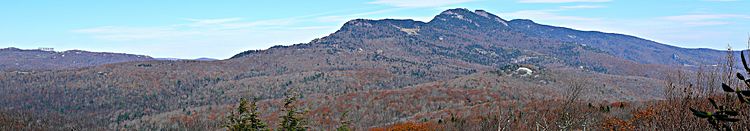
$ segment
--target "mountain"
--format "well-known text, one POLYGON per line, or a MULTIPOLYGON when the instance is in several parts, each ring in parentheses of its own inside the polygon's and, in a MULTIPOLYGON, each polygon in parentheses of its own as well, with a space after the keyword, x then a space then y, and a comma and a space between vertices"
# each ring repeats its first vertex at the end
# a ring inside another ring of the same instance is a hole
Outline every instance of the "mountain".
POLYGON ((668 45, 632 36, 620 34, 597 32, 599 31, 581 31, 563 27, 559 27, 537 24, 530 20, 513 20, 509 22, 514 31, 519 32, 528 37, 545 38, 567 43, 573 43, 584 44, 593 48, 599 49, 617 57, 644 64, 690 65, 702 65, 717 64, 717 61, 711 61, 727 54, 723 52, 715 50, 687 49, 668 45))
POLYGON ((4 48, 0 50, 0 70, 50 70, 69 69, 87 67, 95 66, 114 63, 137 61, 142 61, 155 60, 152 58, 147 56, 118 53, 92 52, 77 50, 72 50, 61 52, 38 50, 27 50, 15 48, 4 48))
MULTIPOLYGON (((412 40, 403 43, 416 43, 421 42, 442 47, 452 46, 445 43, 455 44, 489 46, 499 46, 534 51, 547 54, 562 53, 562 52, 542 48, 557 48, 561 50, 572 48, 582 48, 588 52, 597 52, 603 55, 614 57, 642 64, 681 65, 714 65, 719 63, 715 59, 727 55, 723 51, 704 49, 689 49, 672 46, 632 36, 627 35, 594 31, 582 31, 568 28, 545 25, 536 23, 530 20, 520 19, 507 21, 497 16, 482 10, 471 11, 459 8, 444 11, 427 23, 413 20, 397 20, 393 19, 375 20, 358 19, 347 22, 340 30, 330 36, 312 42, 309 44, 334 44, 327 40, 392 37, 412 40)), ((234 56, 236 58, 255 51, 251 50, 234 56)), ((356 43, 351 41, 347 43, 356 43)))
POLYGON ((194 59, 192 60, 203 61, 215 61, 220 59, 208 58, 203 57, 205 58, 200 58, 194 59))
POLYGON ((157 60, 173 61, 188 60, 203 61, 214 61, 219 59, 209 58, 204 58, 188 59, 172 58, 154 58, 157 60))
MULTIPOLYGON (((535 107, 533 102, 563 100, 568 86, 580 85, 588 91, 580 98, 592 103, 605 103, 615 101, 642 101, 663 99, 666 72, 688 69, 685 65, 716 65, 727 52, 712 50, 679 48, 627 35, 577 30, 538 24, 529 20, 506 20, 483 10, 458 9, 444 10, 429 22, 393 19, 374 20, 357 19, 346 22, 338 31, 310 42, 286 46, 275 46, 265 50, 251 50, 239 53, 230 59, 211 61, 132 61, 81 68, 23 73, 13 72, 0 72, 0 105, 11 111, 27 111, 34 114, 63 116, 57 121, 80 120, 60 127, 75 129, 170 130, 190 129, 201 130, 218 130, 227 114, 240 98, 258 98, 263 119, 278 123, 280 104, 285 96, 295 92, 301 94, 299 105, 308 109, 311 130, 333 130, 338 123, 331 120, 348 111, 353 126, 365 128, 380 127, 402 122, 453 118, 457 114, 468 116, 484 116, 505 107, 535 107), (483 112, 476 112, 476 108, 488 108, 483 112)), ((467 125, 493 125, 497 123, 479 123, 468 120, 467 125)), ((501 110, 525 111, 519 108, 501 110)))
POLYGON ((177 58, 155 58, 156 60, 171 61, 176 61, 181 60, 183 59, 177 58))

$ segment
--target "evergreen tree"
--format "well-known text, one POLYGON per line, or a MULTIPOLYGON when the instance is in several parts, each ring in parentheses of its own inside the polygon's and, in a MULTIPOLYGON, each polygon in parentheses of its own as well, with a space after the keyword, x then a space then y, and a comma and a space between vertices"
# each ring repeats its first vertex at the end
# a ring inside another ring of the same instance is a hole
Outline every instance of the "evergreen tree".
POLYGON ((249 114, 250 128, 251 131, 267 131, 270 129, 267 129, 267 124, 262 121, 259 119, 260 115, 260 114, 257 108, 257 99, 258 98, 254 99, 252 103, 250 103, 250 110, 249 114))
POLYGON ((295 96, 291 95, 287 95, 287 98, 285 99, 284 110, 286 113, 285 115, 281 117, 282 120, 280 124, 281 128, 282 131, 303 131, 307 130, 306 125, 305 127, 306 122, 302 116, 300 115, 304 112, 299 111, 299 109, 294 105, 293 104, 296 100, 297 99, 295 96))
POLYGON ((268 131, 266 124, 262 122, 259 118, 259 114, 257 110, 256 101, 254 100, 250 105, 249 111, 248 108, 248 102, 246 99, 242 98, 239 105, 237 109, 237 113, 233 113, 228 116, 229 121, 227 125, 225 125, 229 130, 234 131, 268 131))
POLYGON ((349 127, 350 125, 350 124, 347 118, 348 111, 345 111, 342 115, 340 120, 341 124, 336 130, 339 131, 351 131, 353 130, 349 127))

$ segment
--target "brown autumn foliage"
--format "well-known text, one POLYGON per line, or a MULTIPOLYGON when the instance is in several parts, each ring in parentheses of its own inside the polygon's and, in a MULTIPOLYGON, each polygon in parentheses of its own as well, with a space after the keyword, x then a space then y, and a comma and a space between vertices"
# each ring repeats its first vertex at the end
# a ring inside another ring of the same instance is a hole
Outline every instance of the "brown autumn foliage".
POLYGON ((435 126, 435 124, 431 122, 423 122, 419 123, 411 122, 407 122, 405 123, 401 123, 392 125, 388 127, 376 128, 372 128, 368 130, 373 131, 431 131, 438 130, 437 126, 435 126))
MULTIPOLYGON (((261 98, 257 105, 265 123, 280 123, 284 93, 293 90, 302 94, 296 105, 309 111, 304 115, 310 122, 310 130, 332 130, 338 127, 340 114, 347 111, 354 130, 380 129, 503 130, 710 130, 705 122, 690 116, 688 107, 708 109, 704 97, 715 97, 723 104, 731 104, 728 98, 714 91, 720 82, 738 83, 725 78, 734 71, 702 66, 711 63, 713 59, 702 59, 722 53, 709 51, 694 53, 687 49, 675 48, 630 36, 592 32, 585 32, 542 25, 523 20, 507 21, 513 27, 479 28, 450 16, 447 12, 431 23, 402 20, 353 20, 329 36, 306 43, 289 46, 278 46, 265 50, 247 52, 233 59, 209 62, 193 61, 151 61, 119 63, 78 69, 21 72, 15 71, 0 72, 0 103, 5 110, 30 112, 16 116, 0 116, 0 121, 15 125, 34 123, 59 127, 63 130, 186 130, 220 130, 226 117, 239 98, 261 98), (404 33, 399 29, 420 27, 419 35, 404 33), (532 69, 531 75, 519 72, 520 67, 532 69), (587 39, 568 39, 570 33, 587 39), (684 62, 698 67, 684 67, 684 62), (564 32, 547 32, 550 28, 564 32)), ((737 129, 747 129, 748 123, 744 121, 731 126, 737 129)), ((466 14, 467 18, 489 22, 483 16, 466 14)), ((12 128, 8 130, 33 130, 42 126, 12 128)), ((452 12, 472 13, 458 8, 452 12)), ((490 23, 479 23, 477 25, 500 25, 490 23)), ((270 124, 271 128, 277 128, 278 124, 270 124)))

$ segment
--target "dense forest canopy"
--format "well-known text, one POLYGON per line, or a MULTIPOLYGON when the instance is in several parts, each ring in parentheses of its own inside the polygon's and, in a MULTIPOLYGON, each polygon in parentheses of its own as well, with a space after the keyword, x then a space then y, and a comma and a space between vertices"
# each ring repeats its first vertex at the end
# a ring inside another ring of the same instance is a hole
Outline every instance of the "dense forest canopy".
MULTIPOLYGON (((458 9, 445 10, 428 22, 392 19, 375 20, 357 19, 345 23, 338 31, 307 43, 241 52, 229 59, 213 61, 181 60, 157 60, 144 56, 121 54, 108 54, 106 58, 90 52, 92 56, 56 58, 65 53, 0 49, 0 104, 0 129, 5 130, 675 130, 748 129, 747 104, 742 104, 735 99, 744 95, 726 96, 720 91, 721 83, 740 88, 746 80, 736 81, 735 74, 742 66, 736 63, 740 52, 679 48, 628 35, 578 30, 539 24, 529 20, 506 20, 483 10, 458 9), (729 104, 718 112, 737 117, 726 118, 715 114, 706 98, 711 98, 712 103, 729 104), (25 66, 8 66, 6 59, 26 59, 25 66), (59 67, 55 64, 65 64, 71 61, 88 61, 80 66, 59 67)), ((735 92, 744 93, 744 87, 735 92)))

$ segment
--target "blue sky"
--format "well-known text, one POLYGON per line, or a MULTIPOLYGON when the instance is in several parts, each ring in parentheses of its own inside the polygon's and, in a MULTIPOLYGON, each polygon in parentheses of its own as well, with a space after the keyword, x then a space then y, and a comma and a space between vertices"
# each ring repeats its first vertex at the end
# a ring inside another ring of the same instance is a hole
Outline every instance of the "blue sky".
POLYGON ((11 47, 30 49, 41 47, 52 47, 59 51, 75 49, 104 52, 115 52, 150 55, 154 57, 189 58, 209 57, 223 59, 245 50, 258 49, 265 49, 274 45, 287 45, 306 42, 333 33, 348 20, 357 18, 380 19, 386 18, 409 19, 427 21, 445 9, 453 8, 484 9, 507 20, 516 19, 530 19, 543 24, 568 27, 579 29, 628 34, 680 47, 724 49, 729 45, 735 48, 746 48, 750 27, 750 3, 746 0, 411 0, 340 0, 293 1, 281 0, 239 0, 235 1, 223 0, 201 1, 177 0, 132 0, 124 1, 78 0, 17 0, 19 1, 0 1, 0 48, 11 47))

